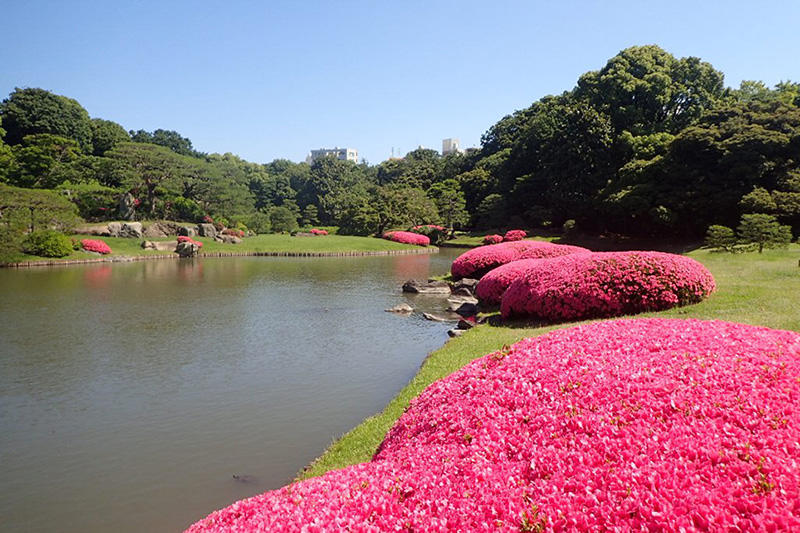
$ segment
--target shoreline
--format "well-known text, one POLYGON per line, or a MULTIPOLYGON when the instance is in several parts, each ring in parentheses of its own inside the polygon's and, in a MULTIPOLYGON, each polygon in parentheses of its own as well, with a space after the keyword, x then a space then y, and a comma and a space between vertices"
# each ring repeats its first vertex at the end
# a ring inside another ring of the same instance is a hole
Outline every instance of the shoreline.
MULTIPOLYGON (((412 255, 435 254, 440 252, 438 247, 432 246, 427 248, 392 250, 377 250, 329 252, 296 252, 292 251, 280 252, 271 251, 262 252, 258 251, 244 252, 215 252, 199 253, 194 258, 240 257, 256 256, 261 257, 351 257, 374 256, 412 255)), ((193 258, 183 258, 174 253, 149 255, 105 257, 64 260, 47 260, 25 261, 0 264, 0 268, 23 268, 47 266, 65 266, 85 264, 114 263, 124 263, 150 260, 173 259, 195 259, 193 258)))

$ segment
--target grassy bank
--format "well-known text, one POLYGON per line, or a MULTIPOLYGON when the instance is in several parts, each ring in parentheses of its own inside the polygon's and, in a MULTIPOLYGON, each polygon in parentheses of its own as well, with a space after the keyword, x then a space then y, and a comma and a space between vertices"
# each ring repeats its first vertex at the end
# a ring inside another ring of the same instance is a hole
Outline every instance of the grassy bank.
MULTIPOLYGON (((761 254, 721 254, 700 250, 687 254, 706 265, 715 277, 718 286, 717 291, 706 300, 696 305, 638 316, 652 316, 682 318, 715 319, 800 331, 800 245, 794 245, 786 250, 768 250, 761 254)), ((381 413, 369 418, 331 445, 326 452, 297 477, 301 479, 321 475, 326 471, 369 460, 387 431, 402 413, 408 402, 432 382, 449 374, 476 358, 524 338, 543 334, 556 328, 572 326, 576 323, 553 326, 540 326, 516 321, 498 326, 487 325, 467 331, 463 336, 451 340, 430 355, 414 378, 389 404, 381 413)))
MULTIPOLYGON (((201 253, 212 254, 227 254, 267 253, 304 254, 368 253, 416 250, 422 250, 417 246, 411 246, 377 238, 334 235, 307 237, 295 237, 284 234, 267 234, 245 238, 241 244, 224 244, 205 237, 194 238, 204 243, 201 253)), ((104 237, 93 237, 85 235, 71 235, 77 239, 91 238, 103 240, 111 247, 112 253, 105 257, 139 257, 164 255, 175 256, 174 252, 166 251, 146 250, 141 247, 142 240, 167 241, 176 239, 139 239, 104 237)), ((45 262, 54 260, 25 254, 17 254, 12 257, 6 258, 4 262, 10 263, 31 261, 36 262, 40 261, 45 262)), ((101 256, 83 251, 76 251, 68 256, 54 261, 65 261, 96 259, 101 256)))

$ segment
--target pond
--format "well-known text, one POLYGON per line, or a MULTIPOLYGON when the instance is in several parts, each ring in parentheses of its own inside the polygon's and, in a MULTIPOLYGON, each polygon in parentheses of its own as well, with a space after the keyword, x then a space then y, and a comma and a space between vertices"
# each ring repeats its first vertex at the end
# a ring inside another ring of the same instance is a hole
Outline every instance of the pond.
POLYGON ((443 249, 441 254, 350 258, 275 258, 253 257, 158 261, 24 269, 0 269, 0 462, 4 466, 0 484, 0 529, 10 531, 177 531, 233 501, 284 485, 334 439, 380 409, 409 381, 428 353, 445 343, 449 324, 425 321, 418 313, 406 318, 383 310, 406 301, 422 311, 441 311, 442 298, 405 296, 399 291, 403 280, 444 274, 457 253, 443 249))

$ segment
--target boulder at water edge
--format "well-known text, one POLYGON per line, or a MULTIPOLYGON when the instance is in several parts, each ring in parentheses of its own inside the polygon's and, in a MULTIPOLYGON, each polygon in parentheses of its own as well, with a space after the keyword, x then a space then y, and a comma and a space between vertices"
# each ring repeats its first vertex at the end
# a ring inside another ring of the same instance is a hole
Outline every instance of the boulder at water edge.
POLYGON ((449 286, 446 282, 437 280, 420 281, 411 279, 405 282, 402 288, 403 292, 426 294, 436 294, 449 295, 451 291, 449 286))

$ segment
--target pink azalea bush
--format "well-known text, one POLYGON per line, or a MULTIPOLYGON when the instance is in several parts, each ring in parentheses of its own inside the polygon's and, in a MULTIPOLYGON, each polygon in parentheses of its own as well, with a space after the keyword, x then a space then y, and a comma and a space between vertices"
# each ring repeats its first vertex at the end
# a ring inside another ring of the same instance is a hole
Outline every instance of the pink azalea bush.
POLYGON ((80 241, 82 249, 90 252, 94 252, 102 254, 108 254, 112 253, 110 246, 105 242, 101 240, 97 239, 84 239, 80 241))
POLYGON ((586 249, 576 246, 555 244, 542 241, 517 241, 515 242, 506 242, 474 248, 457 257, 451 267, 451 275, 457 279, 464 278, 479 278, 489 271, 499 266, 516 260, 559 256, 581 252, 590 252, 586 249))
POLYGON ((797 530, 800 526, 800 343, 799 333, 717 321, 638 319, 594 323, 552 332, 488 355, 428 387, 395 423, 371 462, 356 465, 238 502, 189 527, 189 532, 258 531, 591 531, 614 530, 659 531, 705 530, 756 531, 797 530))
POLYGON ((403 231, 391 231, 383 234, 382 238, 405 244, 409 244, 422 246, 426 246, 430 245, 430 240, 427 236, 411 232, 403 231))
POLYGON ((245 234, 244 230, 239 229, 227 228, 223 230, 222 229, 222 234, 228 235, 235 236, 239 238, 244 238, 245 234))
POLYGON ((314 235, 318 235, 321 236, 328 235, 328 231, 323 229, 313 228, 309 231, 314 235))
POLYGON ((700 263, 688 257, 660 252, 627 251, 577 254, 544 260, 527 265, 523 274, 512 281, 502 297, 501 310, 503 317, 530 316, 553 321, 616 316, 627 314, 661 310, 699 302, 715 290, 715 282, 709 271, 700 263))
POLYGON ((423 231, 421 232, 436 231, 445 231, 448 229, 440 225, 430 224, 424 225, 418 225, 411 228, 410 231, 414 232, 423 231))
POLYGON ((496 234, 492 234, 490 235, 486 235, 483 239, 481 244, 486 245, 497 244, 503 242, 503 236, 496 234))
POLYGON ((508 230, 503 237, 503 242, 509 242, 518 241, 524 239, 527 235, 526 231, 522 230, 508 230))
POLYGON ((178 236, 177 239, 178 242, 186 242, 197 245, 198 247, 202 248, 203 244, 201 241, 199 241, 195 240, 188 236, 178 236))
POLYGON ((503 295, 508 287, 512 282, 526 273, 528 269, 537 264, 542 259, 524 259, 507 263, 491 270, 481 277, 476 289, 475 294, 480 301, 484 304, 493 305, 499 305, 503 295))

